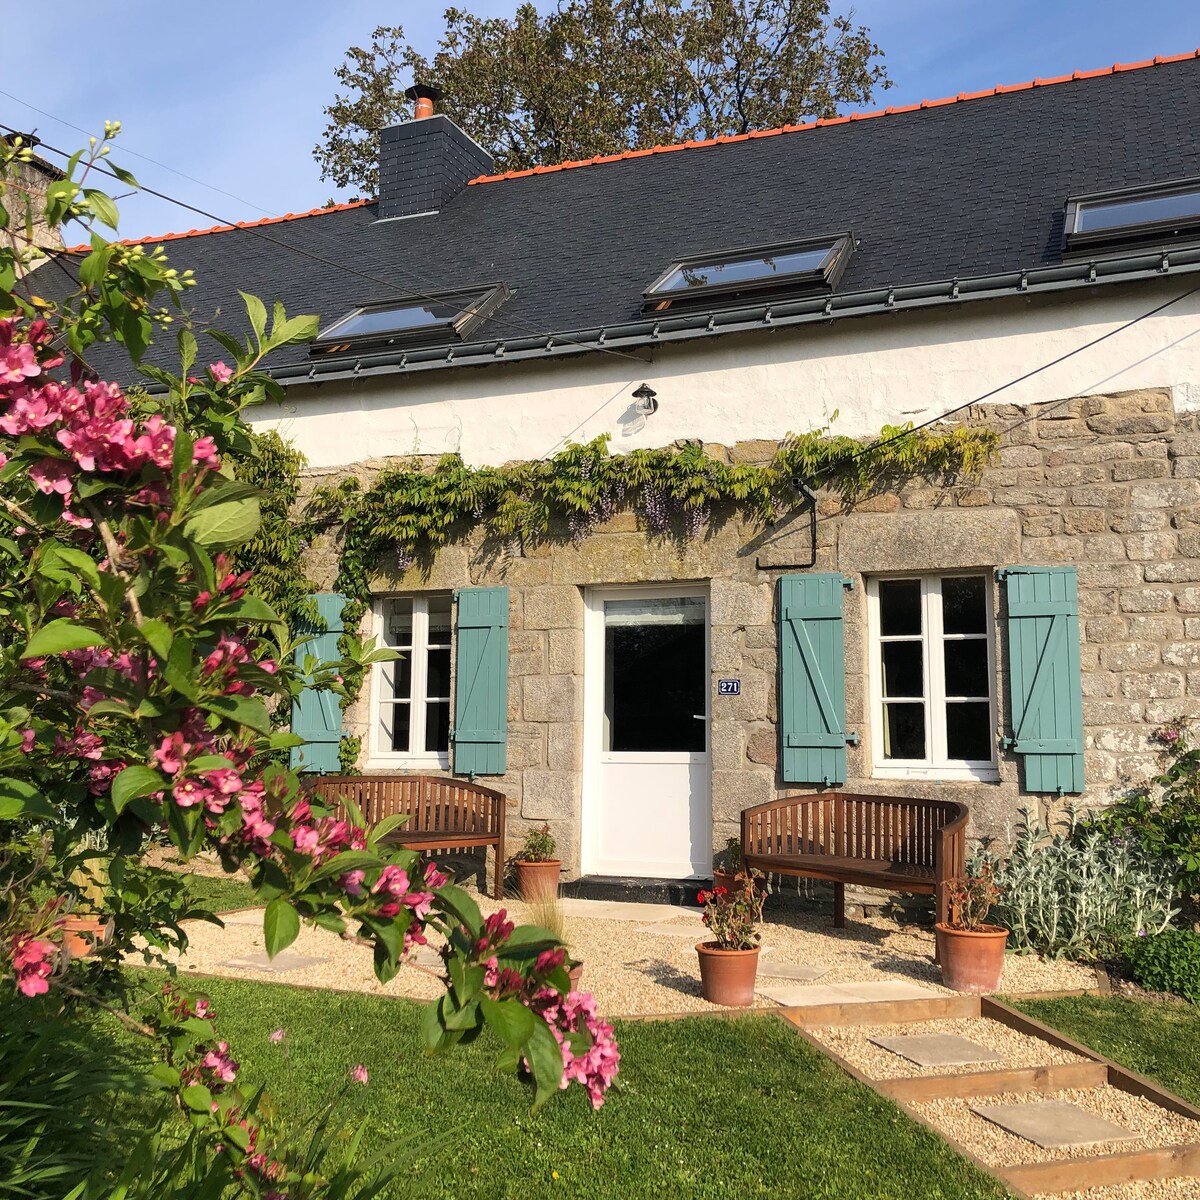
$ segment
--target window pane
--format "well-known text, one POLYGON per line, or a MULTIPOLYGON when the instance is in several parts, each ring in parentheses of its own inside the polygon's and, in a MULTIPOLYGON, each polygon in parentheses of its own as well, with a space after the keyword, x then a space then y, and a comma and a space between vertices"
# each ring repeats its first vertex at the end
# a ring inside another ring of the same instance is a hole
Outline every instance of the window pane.
POLYGON ((947 738, 947 755, 951 760, 992 761, 992 731, 990 727, 990 708, 988 702, 946 704, 947 738))
POLYGON ((983 577, 967 577, 963 578, 947 578, 942 581, 943 626, 945 634, 987 633, 986 585, 983 577))
POLYGON ((427 602, 429 638, 430 645, 449 646, 451 638, 451 599, 449 595, 430 597, 427 602))
POLYGON ((411 302, 365 309, 350 316, 336 326, 330 328, 321 340, 366 336, 368 335, 407 332, 438 325, 445 325, 457 320, 467 306, 479 297, 465 295, 448 301, 436 300, 411 302))
POLYGON ((450 709, 449 702, 431 701, 426 705, 426 719, 425 750, 432 752, 437 751, 444 752, 448 750, 448 738, 450 709))
POLYGON ((399 660, 381 664, 382 677, 381 700, 409 699, 411 689, 411 656, 405 653, 399 660))
POLYGON ((944 641, 945 684, 947 697, 986 697, 990 695, 990 671, 986 638, 944 641))
POLYGON ((925 724, 925 710, 923 704, 901 703, 889 703, 884 705, 884 758, 889 759, 924 759, 926 755, 925 724))
POLYGON ((923 643, 919 641, 882 642, 881 649, 883 672, 883 696, 888 697, 919 697, 924 695, 923 666, 923 643))
POLYGON ((1080 205, 1075 229, 1080 232, 1117 228, 1124 226, 1171 220, 1192 220, 1200 218, 1200 188, 1166 195, 1135 197, 1122 200, 1097 201, 1080 205))
POLYGON ((390 599, 385 601, 383 610, 384 616, 383 644, 395 648, 411 646, 412 634, 412 601, 408 599, 390 599))
POLYGON ((432 648, 428 651, 428 673, 426 695, 430 698, 448 698, 450 694, 450 649, 432 648))
POLYGON ((800 272, 817 270, 831 250, 833 243, 818 247, 760 254, 754 257, 733 258, 718 262, 700 263, 684 263, 656 288, 656 293, 711 286, 763 281, 800 272))
POLYGON ((921 588, 920 580, 888 580, 878 584, 881 632, 885 636, 919 635, 922 631, 921 588))
POLYGON ((410 748, 410 705, 406 703, 380 705, 380 748, 386 751, 408 753, 410 748))

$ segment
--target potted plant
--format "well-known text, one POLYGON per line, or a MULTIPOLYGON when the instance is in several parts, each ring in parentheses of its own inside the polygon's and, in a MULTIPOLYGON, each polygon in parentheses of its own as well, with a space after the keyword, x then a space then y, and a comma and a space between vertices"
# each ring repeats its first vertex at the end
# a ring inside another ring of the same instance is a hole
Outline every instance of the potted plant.
POLYGON ((733 889, 718 887, 699 893, 698 900, 704 907, 703 922, 713 936, 713 940, 697 944, 703 997, 710 1002, 731 1007, 744 1007, 752 1005, 761 938, 756 925, 761 921, 764 895, 753 878, 747 878, 741 885, 733 889))
POLYGON ((517 877, 517 887, 523 899, 530 901, 549 895, 556 895, 562 862, 554 857, 556 845, 548 824, 544 824, 540 829, 532 829, 527 833, 522 849, 514 861, 517 877))
POLYGON ((742 870, 743 863, 740 837, 730 837, 727 842, 724 868, 714 868, 714 890, 721 886, 731 891, 745 881, 745 876, 742 870))
POLYGON ((949 881, 949 922, 938 922, 935 927, 937 951, 944 984, 955 991, 977 993, 993 993, 1000 987, 1008 929, 986 923, 986 918, 1002 890, 995 884, 992 866, 984 864, 965 876, 949 881))
POLYGON ((578 992, 581 982, 584 963, 573 956, 567 934, 567 926, 561 902, 556 892, 538 896, 530 902, 530 919, 533 925, 541 927, 555 936, 567 949, 567 968, 572 990, 578 992))
POLYGON ((58 921, 62 934, 62 944, 67 956, 73 959, 88 956, 111 939, 114 923, 101 915, 107 882, 107 870, 103 860, 94 858, 86 847, 79 863, 69 877, 70 893, 63 898, 68 909, 58 921))

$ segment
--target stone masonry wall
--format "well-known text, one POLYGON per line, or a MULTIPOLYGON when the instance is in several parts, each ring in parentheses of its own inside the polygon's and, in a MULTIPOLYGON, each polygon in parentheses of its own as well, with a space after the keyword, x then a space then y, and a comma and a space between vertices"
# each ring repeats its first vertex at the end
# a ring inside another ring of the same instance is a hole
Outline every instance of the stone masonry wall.
MULTIPOLYGON (((1022 794, 1018 758, 1001 750, 999 783, 874 780, 867 695, 864 576, 878 573, 1074 563, 1079 570, 1087 792, 1083 804, 1102 803, 1125 784, 1145 778, 1155 765, 1149 737, 1164 722, 1200 713, 1200 437, 1191 414, 1176 414, 1168 390, 1146 390, 1025 409, 998 405, 969 414, 970 421, 1006 431, 996 463, 970 484, 951 486, 921 479, 861 502, 849 513, 830 497, 820 503, 816 570, 839 570, 856 581, 846 598, 847 716, 861 743, 849 749, 848 791, 945 795, 971 805, 974 834, 1002 836, 1024 804, 1050 804, 1051 798, 1022 794)), ((508 558, 492 558, 476 535, 441 551, 429 574, 381 572, 379 594, 504 584, 511 589, 508 773, 492 783, 510 796, 514 848, 526 826, 549 821, 570 874, 578 871, 583 753, 584 589, 590 586, 663 581, 710 581, 711 673, 741 679, 742 695, 711 700, 713 846, 736 833, 739 811, 777 793, 775 581, 810 552, 807 516, 794 517, 765 532, 734 520, 717 521, 686 546, 648 537, 626 512, 576 546, 565 540, 508 558)), ((998 735, 1010 729, 1002 589, 996 587, 998 735)), ((336 540, 325 536, 313 549, 313 576, 326 588, 335 574, 336 540)), ((705 448, 737 462, 766 461, 774 442, 705 448)), ((349 731, 368 734, 366 693, 348 714, 349 731)), ((323 483, 344 472, 320 472, 310 482, 323 483)), ((363 464, 364 478, 381 464, 363 464)))

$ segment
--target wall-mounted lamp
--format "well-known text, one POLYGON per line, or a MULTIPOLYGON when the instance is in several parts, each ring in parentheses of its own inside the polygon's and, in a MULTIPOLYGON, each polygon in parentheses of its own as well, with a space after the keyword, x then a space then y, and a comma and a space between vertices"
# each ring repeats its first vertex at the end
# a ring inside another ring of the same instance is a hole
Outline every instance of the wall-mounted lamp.
POLYGON ((657 392, 644 382, 631 394, 636 402, 636 411, 644 417, 654 414, 658 410, 657 392))

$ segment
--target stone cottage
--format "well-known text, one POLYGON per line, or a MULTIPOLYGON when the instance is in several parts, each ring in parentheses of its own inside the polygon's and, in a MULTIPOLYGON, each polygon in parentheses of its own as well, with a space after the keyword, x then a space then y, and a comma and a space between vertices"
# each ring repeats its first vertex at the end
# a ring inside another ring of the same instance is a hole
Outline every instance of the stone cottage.
MULTIPOLYGON (((195 326, 228 325, 239 288, 323 317, 316 344, 289 348, 273 365, 287 398, 252 415, 304 451, 311 488, 356 476, 368 486, 388 464, 457 453, 469 467, 528 462, 607 434, 612 453, 683 445, 725 464, 764 464, 787 435, 824 428, 869 443, 888 425, 991 430, 998 448, 981 473, 888 478, 847 504, 823 477, 797 478, 793 506, 765 527, 731 509, 684 535, 656 533, 645 514, 617 503, 587 528, 502 549, 469 522, 429 560, 398 555, 375 570, 363 630, 403 656, 378 668, 348 712, 301 705, 305 769, 337 770, 340 737, 361 736, 360 771, 469 773, 508 795, 510 829, 549 822, 571 877, 705 878, 745 808, 791 789, 942 796, 969 804, 975 835, 1002 835, 1021 809, 1069 798, 1096 805, 1152 769, 1154 728, 1200 708, 1200 52, 846 117, 496 176, 489 156, 443 114, 426 115, 382 132, 379 199, 244 225, 175 235, 165 248, 201 280, 190 300, 195 326)), ((336 633, 339 531, 333 527, 313 545, 311 567, 336 633)))

